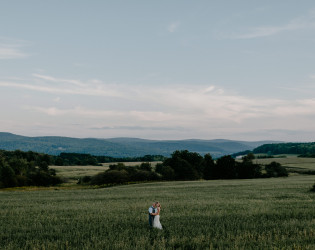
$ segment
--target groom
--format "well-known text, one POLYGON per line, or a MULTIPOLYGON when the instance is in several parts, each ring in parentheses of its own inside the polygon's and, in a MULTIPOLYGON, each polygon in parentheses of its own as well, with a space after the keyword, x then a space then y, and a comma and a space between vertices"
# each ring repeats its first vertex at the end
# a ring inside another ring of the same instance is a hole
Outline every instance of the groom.
POLYGON ((149 209, 149 226, 152 227, 153 225, 154 218, 156 214, 156 209, 158 202, 154 202, 150 208, 149 209))

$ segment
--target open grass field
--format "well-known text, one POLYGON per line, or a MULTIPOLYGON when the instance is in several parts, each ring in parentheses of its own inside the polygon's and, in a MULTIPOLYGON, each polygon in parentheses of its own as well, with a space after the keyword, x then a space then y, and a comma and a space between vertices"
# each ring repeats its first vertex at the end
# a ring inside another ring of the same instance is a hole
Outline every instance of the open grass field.
POLYGON ((102 172, 108 169, 108 167, 106 166, 52 166, 49 168, 55 169, 58 176, 61 176, 67 179, 77 180, 78 179, 81 177, 88 176, 96 175, 97 173, 102 172))
POLYGON ((291 172, 303 173, 313 171, 314 173, 312 174, 315 174, 315 158, 305 158, 297 157, 297 155, 286 155, 286 157, 284 158, 279 158, 259 159, 255 159, 254 162, 261 164, 267 164, 273 161, 279 162, 282 165, 287 168, 288 171, 291 172))
POLYGON ((99 189, 68 189, 52 188, 47 190, 33 191, 0 191, 0 249, 138 249, 315 249, 315 193, 308 192, 315 180, 315 176, 295 174, 287 178, 256 179, 246 180, 228 180, 148 183, 99 189), (162 203, 161 222, 164 227, 163 231, 155 230, 149 230, 147 219, 147 209, 155 199, 162 203))
POLYGON ((297 155, 285 155, 285 157, 276 158, 278 157, 273 158, 259 159, 254 159, 255 164, 256 162, 260 164, 267 164, 271 162, 271 161, 275 161, 285 166, 289 166, 294 167, 294 166, 299 167, 308 166, 313 168, 314 170, 315 168, 315 158, 307 158, 297 157, 297 155))

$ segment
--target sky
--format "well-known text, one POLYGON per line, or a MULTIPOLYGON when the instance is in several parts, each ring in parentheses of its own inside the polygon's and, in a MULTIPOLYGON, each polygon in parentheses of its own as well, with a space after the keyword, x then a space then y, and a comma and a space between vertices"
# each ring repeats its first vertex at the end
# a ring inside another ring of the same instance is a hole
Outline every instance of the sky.
POLYGON ((258 140, 278 140, 290 142, 315 141, 315 0, 263 0, 213 0, 203 1, 171 0, 150 1, 52 0, 12 0, 0 2, 0 131, 29 136, 65 136, 83 138, 91 137, 96 138, 131 137, 150 139, 225 139, 253 141, 258 140))

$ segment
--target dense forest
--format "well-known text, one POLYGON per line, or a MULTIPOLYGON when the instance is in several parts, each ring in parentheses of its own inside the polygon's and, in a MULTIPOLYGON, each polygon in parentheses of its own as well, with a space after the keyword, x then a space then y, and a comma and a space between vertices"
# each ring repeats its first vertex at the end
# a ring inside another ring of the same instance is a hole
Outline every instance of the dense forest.
POLYGON ((312 142, 308 143, 282 143, 270 144, 266 144, 259 146, 251 151, 255 154, 257 154, 261 153, 270 155, 287 154, 296 154, 307 157, 308 156, 315 156, 315 142, 312 142))
POLYGON ((82 165, 80 166, 88 165, 92 165, 96 166, 102 164, 100 163, 122 162, 143 162, 162 161, 166 158, 165 157, 160 155, 147 155, 140 157, 128 157, 120 158, 105 156, 97 156, 88 154, 72 153, 62 153, 58 156, 51 156, 51 165, 64 166, 82 165))
POLYGON ((61 183, 61 179, 57 177, 54 169, 50 169, 49 165, 51 162, 51 156, 44 154, 37 153, 29 151, 30 152, 24 152, 19 150, 13 151, 8 151, 0 150, 0 187, 29 186, 48 186, 57 184, 61 183))
POLYGON ((12 151, 0 150, 0 187, 29 186, 46 186, 55 185, 61 183, 62 181, 56 174, 55 170, 48 167, 51 165, 67 165, 65 166, 74 165, 98 165, 105 162, 110 162, 143 161, 160 161, 166 158, 162 156, 154 156, 148 155, 141 157, 116 158, 104 156, 93 156, 89 154, 66 153, 62 153, 58 156, 54 156, 30 151, 26 152, 19 150, 12 151))
POLYGON ((82 178, 79 182, 93 185, 112 184, 140 181, 172 180, 227 179, 257 178, 287 176, 288 174, 285 168, 278 163, 273 162, 268 165, 264 166, 264 174, 262 171, 262 166, 252 162, 255 156, 251 153, 243 157, 242 162, 239 162, 229 155, 223 156, 215 161, 209 153, 203 156, 198 153, 187 151, 189 150, 176 151, 168 158, 161 156, 154 156, 148 155, 143 157, 127 158, 115 158, 103 156, 94 156, 87 154, 63 153, 58 156, 52 156, 47 154, 37 153, 31 151, 25 152, 19 150, 13 151, 0 150, 0 187, 27 186, 31 185, 38 186, 48 186, 58 184, 63 181, 57 176, 55 170, 50 168, 49 165, 96 165, 102 162, 115 162, 119 161, 120 163, 111 165, 107 171, 100 173, 95 176, 89 176, 82 178), (121 162, 135 160, 144 162, 138 166, 132 167, 126 166, 121 162), (157 164, 154 170, 148 161, 162 161, 162 163, 157 164))
POLYGON ((260 165, 253 163, 254 155, 250 153, 246 157, 245 155, 240 163, 229 155, 220 157, 215 161, 209 153, 203 156, 197 153, 185 150, 181 151, 175 151, 170 158, 166 158, 161 164, 157 164, 155 169, 152 169, 150 163, 144 163, 139 166, 133 167, 126 166, 121 163, 111 165, 109 169, 92 177, 81 178, 80 183, 84 183, 96 185, 111 184, 120 184, 128 182, 143 181, 168 180, 195 180, 204 179, 208 180, 215 179, 238 179, 261 178, 288 176, 287 170, 278 163, 272 162, 264 167, 260 165))

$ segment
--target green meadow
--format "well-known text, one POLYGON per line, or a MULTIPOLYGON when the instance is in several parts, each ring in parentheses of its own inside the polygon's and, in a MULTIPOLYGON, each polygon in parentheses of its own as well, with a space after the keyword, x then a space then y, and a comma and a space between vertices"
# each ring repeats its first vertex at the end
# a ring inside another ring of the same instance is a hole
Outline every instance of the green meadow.
POLYGON ((278 162, 285 167, 289 172, 300 173, 307 173, 312 172, 313 175, 315 175, 315 158, 307 158, 297 157, 297 155, 283 155, 278 158, 260 159, 255 159, 254 161, 259 164, 263 164, 264 165, 270 163, 271 161, 275 161, 278 162))
POLYGON ((276 155, 275 158, 258 159, 254 159, 255 164, 256 163, 263 164, 267 164, 271 162, 271 161, 275 161, 278 162, 284 166, 289 167, 306 168, 310 168, 314 170, 315 170, 315 158, 309 158, 297 157, 297 155, 280 155, 277 157, 276 155))
POLYGON ((0 191, 0 249, 138 249, 315 249, 315 193, 309 192, 310 187, 314 184, 315 176, 294 174, 286 178, 255 179, 245 180, 223 180, 203 181, 146 183, 93 189, 65 189, 61 187, 21 190, 17 189, 0 191), (149 229, 147 219, 147 210, 151 203, 157 200, 162 204, 161 220, 164 230, 149 229))

